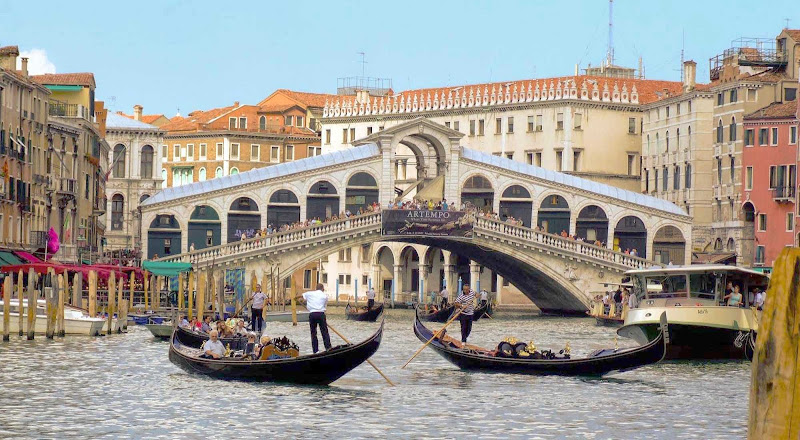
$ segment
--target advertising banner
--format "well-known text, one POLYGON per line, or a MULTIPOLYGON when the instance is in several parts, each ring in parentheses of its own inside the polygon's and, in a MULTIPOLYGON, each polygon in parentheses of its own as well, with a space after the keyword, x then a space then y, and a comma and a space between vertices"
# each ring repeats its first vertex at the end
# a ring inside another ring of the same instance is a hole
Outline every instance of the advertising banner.
POLYGON ((446 236, 472 238, 475 216, 474 212, 429 210, 382 210, 382 236, 446 236))

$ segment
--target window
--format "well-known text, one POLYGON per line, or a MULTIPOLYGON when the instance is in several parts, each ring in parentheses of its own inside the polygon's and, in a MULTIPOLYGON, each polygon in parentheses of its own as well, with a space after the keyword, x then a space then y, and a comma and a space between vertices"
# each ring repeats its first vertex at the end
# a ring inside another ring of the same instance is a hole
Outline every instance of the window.
POLYGON ((296 118, 296 126, 299 127, 303 127, 304 125, 304 116, 299 116, 299 114, 296 118))
POLYGON ((763 264, 765 260, 765 246, 761 245, 757 245, 756 248, 755 259, 755 263, 759 264, 763 264))
POLYGON ((194 144, 187 144, 187 160, 191 161, 192 160, 194 159, 194 144))
POLYGON ((635 173, 635 168, 634 170, 636 154, 628 154, 627 156, 628 160, 627 161, 627 165, 628 175, 634 175, 635 173))
POLYGON ((645 193, 649 193, 649 170, 645 170, 644 177, 645 189, 645 193))
POLYGON ((508 152, 510 153, 506 153, 506 158, 510 160, 513 160, 514 153, 512 152, 508 152))
POLYGON ((758 230, 761 231, 766 231, 767 229, 767 217, 766 213, 759 213, 758 216, 758 230))
POLYGON ((259 161, 260 159, 260 145, 258 144, 251 144, 251 150, 250 157, 251 161, 259 161))
POLYGON ((460 125, 459 121, 454 121, 453 124, 453 129, 457 131, 460 131, 460 125))
POLYGON ((229 120, 229 129, 232 130, 237 128, 237 118, 235 117, 230 117, 229 120))
POLYGON ((579 151, 574 151, 573 154, 573 172, 576 172, 580 170, 580 164, 581 152, 579 151))
POLYGON ((304 269, 303 284, 303 288, 306 289, 311 289, 312 271, 313 270, 307 269, 305 271, 304 269))
POLYGON ((676 106, 676 114, 679 115, 681 114, 681 103, 678 103, 676 106))
POLYGON ((564 114, 562 113, 557 113, 556 120, 556 130, 563 130, 563 124, 564 114))
POLYGON ((777 174, 778 170, 778 166, 770 166, 769 171, 769 188, 771 189, 775 189, 778 185, 778 181, 777 183, 778 178, 777 174))
POLYGON ((125 178, 126 153, 126 148, 123 144, 118 144, 114 146, 113 163, 113 177, 118 178, 125 178))
POLYGON ((722 93, 718 93, 717 98, 717 106, 722 106, 724 102, 723 94, 722 93))
POLYGON ((774 146, 778 144, 778 128, 776 127, 772 127, 771 130, 770 145, 774 146))
POLYGON ((338 261, 343 262, 350 262, 352 259, 352 248, 345 248, 347 249, 343 249, 339 250, 339 256, 338 261))
POLYGON ((651 154, 650 153, 650 137, 649 133, 646 137, 646 141, 644 154, 647 155, 651 154))
POLYGON ((540 167, 542 166, 542 153, 540 152, 536 152, 534 155, 534 165, 540 167))
POLYGON ((331 143, 331 131, 330 129, 326 129, 325 132, 325 144, 328 145, 331 143))
POLYGON ((205 181, 207 178, 206 168, 205 167, 201 167, 199 171, 199 181, 205 181))
POLYGON ((348 129, 346 128, 344 128, 342 134, 342 143, 348 143, 348 129))
POLYGON ((722 183, 722 160, 723 159, 719 158, 717 160, 717 174, 718 180, 717 178, 717 183, 720 184, 722 183))
POLYGON ((373 132, 373 128, 372 126, 368 126, 367 129, 367 134, 368 136, 372 134, 373 132))
POLYGON ((285 150, 285 160, 290 161, 294 160, 294 146, 292 145, 286 145, 285 150))
POLYGON ((171 253, 171 239, 164 239, 164 251, 166 255, 172 254, 171 253))
POLYGON ((175 161, 179 161, 180 157, 180 145, 176 144, 173 147, 173 160, 175 161))
POLYGON ((285 123, 284 125, 288 126, 292 126, 294 121, 293 116, 291 115, 286 115, 285 118, 285 123))
POLYGON ((210 230, 210 229, 206 231, 206 246, 209 247, 213 246, 213 230, 210 230))
POLYGON ((797 89, 795 88, 786 88, 784 91, 785 94, 784 99, 785 102, 792 101, 796 100, 797 94, 797 89))
POLYGON ((534 164, 533 163, 533 158, 534 154, 532 153, 526 153, 526 163, 530 165, 534 164))
POLYGON ((348 275, 342 274, 340 274, 339 277, 339 284, 342 285, 350 285, 351 283, 351 275, 347 274, 348 275))
POLYGON ((111 230, 122 230, 123 228, 124 199, 124 197, 120 194, 116 194, 112 197, 111 218, 111 230))
POLYGON ((691 188, 692 179, 691 178, 691 164, 687 163, 685 167, 685 188, 691 188))
POLYGON ((495 134, 500 134, 502 131, 502 118, 496 118, 496 127, 495 134))
POLYGON ((532 115, 531 115, 527 117, 527 131, 530 132, 534 131, 535 127, 535 117, 532 115))
POLYGON ((666 131, 665 135, 666 151, 667 152, 669 152, 669 146, 670 142, 669 131, 666 131))
POLYGON ((736 141, 737 138, 736 133, 736 122, 735 117, 733 117, 730 124, 729 129, 729 141, 732 141, 730 142, 736 141))
POLYGON ((730 183, 733 184, 735 183, 735 157, 731 157, 730 160, 730 183))
POLYGON ((280 160, 280 147, 275 145, 272 145, 270 151, 270 162, 274 163, 278 163, 280 160))
POLYGON ((692 111, 692 102, 690 99, 687 103, 687 110, 690 114, 692 111))
POLYGON ((167 188, 167 170, 162 168, 161 172, 162 186, 161 184, 162 188, 167 188))
POLYGON ((663 180, 662 191, 666 192, 668 188, 668 170, 666 166, 664 167, 663 168, 663 180))
POLYGON ((145 145, 142 149, 141 153, 140 164, 140 174, 142 178, 148 179, 153 178, 153 165, 154 153, 153 148, 149 145, 145 145))
POLYGON ((752 102, 757 100, 757 93, 756 89, 751 88, 747 88, 747 101, 752 102))
POLYGON ((766 128, 763 128, 759 129, 759 144, 760 146, 764 146, 768 144, 768 131, 766 128))
POLYGON ((679 190, 680 188, 680 166, 676 165, 674 169, 673 188, 675 190, 679 190))
POLYGON ((204 144, 199 144, 199 160, 206 160, 207 158, 207 144, 203 143, 204 144))
POLYGON ((230 159, 233 160, 239 160, 239 144, 237 143, 232 143, 230 147, 230 159))
POLYGON ((745 131, 745 145, 747 146, 751 146, 753 145, 754 137, 754 130, 752 129, 748 129, 746 130, 745 131))
POLYGON ((350 140, 351 142, 355 140, 356 138, 356 129, 354 128, 350 128, 350 140))
POLYGON ((583 129, 582 128, 582 114, 577 112, 574 116, 574 129, 579 130, 583 129))
POLYGON ((658 192, 658 188, 659 174, 657 169, 655 169, 654 172, 654 189, 656 193, 658 192))
POLYGON ((716 142, 718 143, 722 143, 723 141, 723 124, 721 118, 718 122, 718 124, 716 134, 716 142))
POLYGON ((168 156, 168 146, 166 145, 162 145, 161 152, 162 150, 162 158, 163 160, 167 160, 168 156))
POLYGON ((536 127, 535 131, 541 132, 543 129, 543 115, 537 115, 536 118, 536 127))
POLYGON ((322 154, 322 148, 319 146, 308 146, 308 156, 306 157, 312 157, 317 156, 322 154))
POLYGON ((476 133, 476 121, 474 120, 470 120, 469 123, 469 134, 470 136, 474 136, 476 133))
POLYGON ((237 167, 232 167, 229 174, 231 175, 235 175, 239 174, 239 171, 237 167))
POLYGON ((734 103, 738 101, 737 96, 737 89, 733 89, 731 90, 730 91, 730 97, 729 101, 730 103, 734 103))
POLYGON ((224 172, 222 167, 217 167, 215 171, 215 175, 214 176, 215 178, 224 176, 224 172))
POLYGON ((753 188, 753 167, 751 166, 746 167, 745 189, 748 190, 752 190, 753 188))
POLYGON ((665 107, 666 117, 669 118, 670 116, 670 107, 668 106, 665 107))
POLYGON ((788 212, 787 214, 786 212, 786 231, 789 232, 793 231, 794 218, 794 214, 792 212, 788 212))
POLYGON ((789 128, 789 144, 796 144, 797 142, 797 136, 798 126, 792 126, 790 127, 789 128))
POLYGON ((692 129, 690 125, 687 129, 688 130, 687 135, 688 143, 688 147, 691 148, 692 146, 692 129))
POLYGON ((514 132, 514 117, 508 117, 507 120, 507 131, 510 135, 511 134, 514 132))
POLYGON ((216 146, 215 158, 218 160, 222 160, 223 158, 223 143, 217 143, 216 146))
POLYGON ((246 117, 239 117, 239 129, 247 129, 247 121, 246 117))
POLYGON ((445 124, 445 125, 447 128, 451 128, 451 123, 450 121, 446 121, 445 124))
POLYGON ((484 119, 479 119, 478 122, 478 134, 479 136, 483 136, 485 132, 485 123, 484 119))
POLYGON ((259 119, 259 129, 261 130, 265 130, 266 128, 266 117, 262 115, 259 119))
POLYGON ((562 171, 562 158, 563 156, 562 151, 557 151, 556 154, 556 170, 558 171, 562 171))

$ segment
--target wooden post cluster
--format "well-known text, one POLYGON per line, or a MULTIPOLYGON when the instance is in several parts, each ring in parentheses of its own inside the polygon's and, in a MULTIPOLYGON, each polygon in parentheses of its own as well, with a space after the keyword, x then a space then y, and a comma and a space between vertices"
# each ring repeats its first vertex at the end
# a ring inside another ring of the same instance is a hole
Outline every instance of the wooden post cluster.
POLYGON ((190 271, 188 274, 188 300, 187 315, 187 319, 191 320, 193 317, 194 302, 193 298, 194 286, 194 272, 190 271))

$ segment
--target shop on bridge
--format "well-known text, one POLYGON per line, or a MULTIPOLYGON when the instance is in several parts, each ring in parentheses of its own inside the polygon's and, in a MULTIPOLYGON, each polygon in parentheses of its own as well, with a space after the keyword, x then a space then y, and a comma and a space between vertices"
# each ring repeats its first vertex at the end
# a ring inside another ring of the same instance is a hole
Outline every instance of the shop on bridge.
POLYGON ((340 199, 336 189, 330 182, 323 180, 316 183, 310 188, 309 193, 306 198, 306 218, 310 220, 317 218, 324 220, 331 217, 335 214, 339 214, 339 207, 340 199))
POLYGON ((503 191, 500 201, 499 210, 500 219, 506 221, 509 217, 522 221, 522 225, 526 227, 531 227, 533 202, 529 191, 520 185, 512 185, 503 191))
POLYGON ((379 189, 375 178, 371 175, 365 172, 357 172, 347 181, 345 207, 353 213, 357 213, 361 209, 365 209, 370 205, 379 201, 379 189))
POLYGON ((227 240, 228 243, 241 239, 243 233, 249 237, 255 235, 255 231, 261 228, 261 217, 258 206, 255 201, 248 197, 239 197, 231 205, 228 213, 227 240))
POLYGON ((152 259, 158 257, 162 257, 179 254, 181 253, 181 230, 178 222, 174 215, 161 214, 156 216, 149 226, 147 234, 148 246, 148 253, 147 258, 152 259))
POLYGON ((202 248, 217 246, 221 244, 221 223, 219 215, 213 208, 207 205, 199 205, 194 208, 188 222, 188 233, 187 237, 189 248, 193 245, 195 250, 204 249, 202 248))
POLYGON ((275 228, 279 228, 284 225, 289 225, 300 221, 300 205, 297 196, 290 190, 283 189, 275 192, 271 195, 267 209, 267 223, 275 228))
POLYGON ((471 204, 481 211, 488 212, 493 212, 494 190, 490 181, 482 175, 475 175, 468 178, 463 185, 461 193, 461 199, 462 203, 467 203, 471 204))
POLYGON ((647 240, 647 230, 642 220, 635 216, 626 216, 619 220, 614 231, 614 250, 620 252, 636 250, 637 256, 646 258, 647 240))
POLYGON ((607 243, 608 237, 608 228, 609 220, 604 210, 598 206, 594 205, 583 207, 579 213, 576 222, 576 235, 582 238, 586 241, 592 243, 599 241, 603 243, 607 243))
POLYGON ((538 225, 546 232, 553 234, 559 234, 563 231, 570 232, 570 209, 566 200, 561 195, 550 195, 543 200, 538 211, 538 225))

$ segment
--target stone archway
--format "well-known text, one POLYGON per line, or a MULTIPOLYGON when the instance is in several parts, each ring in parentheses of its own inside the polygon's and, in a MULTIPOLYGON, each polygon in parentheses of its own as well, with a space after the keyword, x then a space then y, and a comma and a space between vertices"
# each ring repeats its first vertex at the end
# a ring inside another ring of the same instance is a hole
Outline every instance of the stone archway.
POLYGON ((148 244, 147 253, 147 259, 160 258, 171 255, 176 255, 182 253, 181 232, 181 228, 175 215, 169 214, 158 214, 152 221, 149 226, 147 233, 148 244))
POLYGON ((511 185, 503 191, 500 199, 499 210, 500 219, 505 221, 511 218, 521 221, 523 226, 527 227, 531 227, 532 223, 532 217, 533 203, 530 192, 521 185, 511 185))
POLYGON ((681 232, 677 227, 670 225, 662 227, 656 232, 653 243, 653 260, 665 265, 670 264, 681 265, 685 264, 685 255, 686 241, 681 232))
POLYGON ((253 236, 256 230, 261 228, 261 218, 258 205, 252 198, 246 197, 237 197, 230 206, 227 215, 227 242, 230 243, 241 239, 241 235, 253 236))
POLYGON ((609 220, 604 210, 600 207, 596 205, 590 205, 581 209, 576 220, 576 235, 581 238, 590 243, 594 243, 598 241, 602 243, 606 243, 608 239, 608 228, 609 220))
POLYGON ((642 258, 646 258, 647 242, 647 230, 644 223, 639 217, 633 216, 626 216, 619 220, 614 231, 614 249, 619 252, 630 251, 636 251, 636 255, 642 258))
POLYGON ((193 244, 196 251, 207 247, 217 246, 221 244, 221 221, 219 215, 215 209, 207 205, 197 205, 193 210, 188 222, 187 235, 189 250, 193 244))
POLYGON ((340 200, 335 186, 326 180, 320 180, 311 186, 306 197, 306 218, 310 220, 318 218, 322 220, 330 218, 334 215, 338 214, 340 200))
POLYGON ((570 218, 571 214, 569 205, 565 198, 557 194, 547 195, 541 203, 537 216, 538 225, 546 232, 553 234, 560 234, 563 232, 569 233, 570 229, 570 218))

